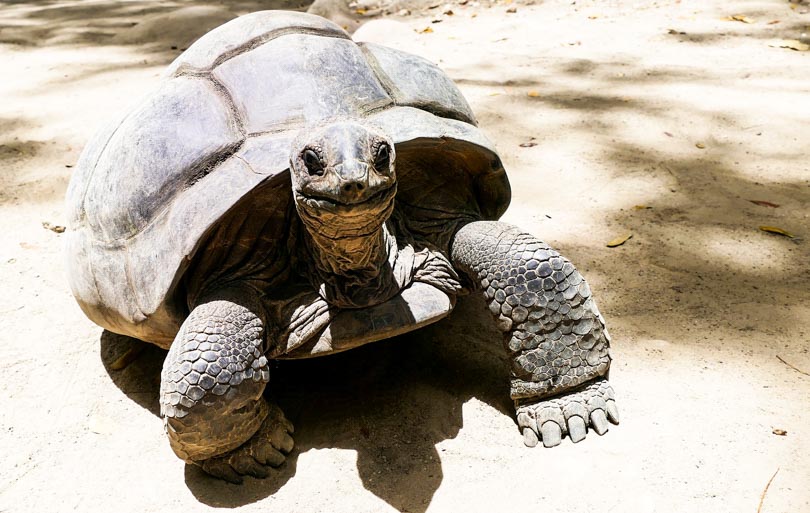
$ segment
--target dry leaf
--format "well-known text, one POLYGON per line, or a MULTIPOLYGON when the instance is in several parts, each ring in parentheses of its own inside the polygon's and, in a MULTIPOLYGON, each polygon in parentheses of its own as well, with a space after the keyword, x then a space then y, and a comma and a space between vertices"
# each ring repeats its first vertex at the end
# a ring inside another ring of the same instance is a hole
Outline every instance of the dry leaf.
POLYGON ((444 11, 443 14, 447 16, 453 16, 454 14, 454 12, 450 9, 448 9, 444 11))
POLYGON ((418 33, 432 33, 433 31, 433 29, 429 26, 421 30, 417 30, 418 33))
POLYGON ((622 245, 629 240, 633 236, 631 232, 624 235, 613 239, 606 244, 610 248, 616 247, 622 245))
POLYGON ((763 231, 784 236, 790 238, 795 238, 794 235, 780 228, 771 226, 759 226, 759 230, 763 231))
POLYGON ((772 433, 779 436, 785 436, 787 435, 787 431, 786 430, 775 428, 777 429, 773 429, 772 433))
POLYGON ((536 91, 530 91, 526 94, 530 97, 540 97, 540 93, 536 91))
POLYGON ((755 23, 755 20, 751 18, 744 15, 739 14, 737 15, 733 15, 727 18, 726 19, 726 20, 731 21, 737 21, 749 24, 755 23))
POLYGON ((761 206, 769 207, 774 208, 778 208, 780 205, 768 201, 762 200, 751 200, 749 199, 748 201, 754 204, 761 206))
POLYGON ((772 25, 780 23, 780 20, 772 20, 767 23, 768 25, 772 25))
POLYGON ((362 9, 356 9, 355 12, 356 14, 363 15, 367 13, 366 9, 362 9))
POLYGON ((778 40, 768 45, 772 47, 783 48, 791 49, 797 51, 806 51, 810 50, 810 45, 801 42, 797 40, 778 40))
POLYGON ((533 142, 525 142, 518 145, 521 147, 527 148, 537 146, 537 143, 533 142))
POLYGON ((694 145, 699 149, 704 149, 706 148, 705 144, 699 142, 694 145))
POLYGON ((52 225, 51 223, 47 222, 42 222, 43 229, 44 228, 50 230, 56 233, 62 233, 66 230, 65 226, 57 225, 52 225))
POLYGON ((643 205, 636 205, 632 208, 635 210, 639 210, 652 209, 652 207, 651 206, 643 205))
POLYGON ((662 132, 667 136, 670 137, 674 137, 672 133, 668 132, 664 131, 666 132, 662 132))
POLYGON ((506 13, 516 13, 517 11, 516 7, 511 7, 506 10, 506 13))
POLYGON ((118 371, 118 370, 122 370, 135 361, 140 354, 145 349, 145 344, 137 344, 132 346, 122 355, 110 364, 110 369, 118 371))

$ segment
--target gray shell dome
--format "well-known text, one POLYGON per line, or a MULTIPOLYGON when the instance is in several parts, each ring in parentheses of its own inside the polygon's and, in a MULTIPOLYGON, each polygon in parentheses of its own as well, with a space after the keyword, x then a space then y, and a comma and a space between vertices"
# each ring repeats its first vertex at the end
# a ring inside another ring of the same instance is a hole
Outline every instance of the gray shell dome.
MULTIPOLYGON (((492 144, 479 132, 471 109, 455 85, 440 69, 422 58, 376 44, 355 43, 344 30, 323 18, 298 12, 262 11, 235 19, 203 36, 169 66, 159 87, 130 112, 98 133, 85 148, 67 190, 67 207, 70 228, 65 241, 71 289, 83 310, 93 321, 109 330, 168 346, 187 314, 185 299, 176 297, 178 285, 206 235, 229 210, 261 184, 289 178, 289 151, 293 140, 303 128, 345 118, 362 119, 388 132, 397 146, 398 166, 407 165, 408 155, 446 153, 470 174, 478 218, 495 219, 506 209, 510 196, 508 181, 492 144)), ((400 187, 400 194, 418 204, 421 182, 429 175, 422 171, 400 187)))

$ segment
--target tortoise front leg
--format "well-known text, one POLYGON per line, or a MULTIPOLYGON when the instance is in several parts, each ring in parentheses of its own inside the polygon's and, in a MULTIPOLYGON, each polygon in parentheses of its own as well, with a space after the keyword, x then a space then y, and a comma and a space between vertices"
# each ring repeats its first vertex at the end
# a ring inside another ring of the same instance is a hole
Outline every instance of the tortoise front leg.
POLYGON ((612 388, 606 380, 610 363, 609 335, 586 282, 570 262, 537 238, 505 223, 480 221, 467 224, 456 233, 451 250, 452 263, 474 286, 482 291, 497 324, 504 333, 504 342, 511 360, 511 395, 515 402, 518 423, 523 432, 526 445, 535 446, 540 438, 547 447, 558 445, 566 433, 575 443, 585 438, 588 425, 601 435, 608 429, 607 418, 618 424, 618 416, 612 388))
POLYGON ((268 404, 262 395, 269 378, 269 364, 263 353, 265 342, 265 327, 262 319, 260 301, 248 291, 232 290, 212 295, 195 307, 183 324, 172 345, 163 366, 160 391, 161 412, 172 449, 184 461, 198 465, 207 473, 231 482, 241 482, 243 475, 266 477, 269 473, 267 466, 279 466, 285 459, 284 454, 292 450, 292 426, 277 406, 268 404))

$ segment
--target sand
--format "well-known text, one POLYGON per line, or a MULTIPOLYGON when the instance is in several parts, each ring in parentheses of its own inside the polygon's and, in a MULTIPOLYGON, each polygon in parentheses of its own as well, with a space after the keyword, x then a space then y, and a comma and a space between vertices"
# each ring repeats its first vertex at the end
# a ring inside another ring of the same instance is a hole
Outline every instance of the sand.
POLYGON ((332 357, 280 365, 274 372, 274 394, 296 425, 296 450, 274 477, 234 486, 210 479, 172 454, 157 415, 157 385, 163 352, 150 347, 122 371, 110 365, 135 342, 103 332, 83 316, 67 288, 60 250, 62 235, 42 225, 65 225, 62 203, 67 183, 84 143, 106 121, 156 85, 161 70, 202 32, 233 16, 268 7, 306 8, 297 2, 53 2, 5 3, 0 11, 0 347, 0 456, 0 511, 194 512, 222 508, 269 512, 453 512, 536 511, 603 512, 696 511, 810 512, 810 244, 810 52, 781 48, 778 40, 806 41, 810 5, 783 1, 503 2, 423 6, 382 20, 355 13, 357 37, 398 46, 437 62, 461 86, 483 128, 499 148, 513 186, 513 203, 504 218, 538 235, 569 257, 588 278, 613 337, 613 381, 623 421, 603 436, 547 450, 524 448, 508 398, 507 367, 498 333, 478 298, 463 299, 451 317, 419 332, 332 357), (759 230, 770 225, 795 234, 795 239, 759 230), (605 243, 630 232, 634 236, 618 248, 605 243))

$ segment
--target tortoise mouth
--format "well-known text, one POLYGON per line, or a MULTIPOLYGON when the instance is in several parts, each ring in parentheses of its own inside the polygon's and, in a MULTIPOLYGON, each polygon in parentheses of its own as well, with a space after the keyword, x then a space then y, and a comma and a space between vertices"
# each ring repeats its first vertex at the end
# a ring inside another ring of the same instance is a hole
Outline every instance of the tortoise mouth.
POLYGON ((297 192, 296 197, 298 203, 304 205, 308 210, 323 211, 335 214, 348 216, 365 215, 385 210, 388 205, 393 199, 396 193, 396 182, 389 186, 367 197, 362 198, 358 201, 344 201, 338 198, 318 195, 307 195, 303 193, 297 192))

